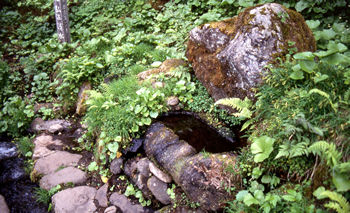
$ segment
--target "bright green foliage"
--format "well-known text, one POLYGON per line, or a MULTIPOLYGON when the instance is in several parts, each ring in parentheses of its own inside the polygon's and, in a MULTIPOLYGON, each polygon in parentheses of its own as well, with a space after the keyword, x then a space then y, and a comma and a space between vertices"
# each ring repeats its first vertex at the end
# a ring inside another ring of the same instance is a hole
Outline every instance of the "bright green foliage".
POLYGON ((334 210, 338 213, 345 213, 350 212, 350 204, 346 199, 345 197, 344 197, 340 194, 339 193, 327 190, 326 191, 324 187, 320 187, 312 194, 319 199, 323 199, 328 198, 334 202, 330 202, 323 205, 326 207, 334 210))
POLYGON ((275 141, 276 140, 267 136, 260 136, 262 137, 255 138, 251 146, 251 152, 255 155, 254 160, 257 163, 264 161, 265 159, 269 157, 269 156, 273 150, 273 145, 275 141))
POLYGON ((223 105, 231 107, 234 109, 236 109, 240 112, 232 114, 236 117, 249 118, 251 118, 252 114, 252 112, 248 109, 252 106, 252 102, 247 97, 243 100, 242 100, 238 98, 231 98, 221 99, 216 102, 215 101, 215 105, 223 105))

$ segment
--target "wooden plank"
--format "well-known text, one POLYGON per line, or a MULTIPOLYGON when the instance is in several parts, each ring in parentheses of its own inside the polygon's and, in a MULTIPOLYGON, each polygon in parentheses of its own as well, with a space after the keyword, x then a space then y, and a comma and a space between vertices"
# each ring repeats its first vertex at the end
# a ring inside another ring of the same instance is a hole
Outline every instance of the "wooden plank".
POLYGON ((54 0, 54 5, 56 21, 57 32, 59 41, 63 43, 64 42, 70 43, 71 42, 70 31, 69 20, 68 13, 67 0, 54 0))

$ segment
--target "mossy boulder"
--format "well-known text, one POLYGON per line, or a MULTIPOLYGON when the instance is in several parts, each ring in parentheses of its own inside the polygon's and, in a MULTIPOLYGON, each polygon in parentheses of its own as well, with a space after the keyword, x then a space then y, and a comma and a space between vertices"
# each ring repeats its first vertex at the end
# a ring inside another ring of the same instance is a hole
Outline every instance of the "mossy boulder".
POLYGON ((186 55, 193 67, 197 77, 204 85, 212 97, 216 100, 223 98, 232 97, 245 98, 243 97, 254 98, 254 89, 262 83, 262 75, 267 64, 274 62, 277 57, 283 58, 288 52, 290 48, 295 48, 297 52, 306 51, 316 51, 316 45, 315 40, 303 17, 298 13, 279 4, 273 3, 266 4, 248 8, 236 17, 222 21, 202 25, 194 29, 190 32, 186 55))
POLYGON ((146 135, 144 146, 147 156, 151 159, 171 175, 174 181, 179 185, 193 202, 199 202, 201 209, 215 211, 223 207, 225 202, 233 198, 233 194, 228 193, 224 188, 230 186, 240 189, 241 178, 236 169, 233 169, 233 173, 225 171, 228 166, 234 167, 236 163, 236 156, 225 153, 217 154, 203 153, 196 153, 196 150, 185 141, 181 140, 174 132, 161 123, 158 122, 151 125, 146 135))

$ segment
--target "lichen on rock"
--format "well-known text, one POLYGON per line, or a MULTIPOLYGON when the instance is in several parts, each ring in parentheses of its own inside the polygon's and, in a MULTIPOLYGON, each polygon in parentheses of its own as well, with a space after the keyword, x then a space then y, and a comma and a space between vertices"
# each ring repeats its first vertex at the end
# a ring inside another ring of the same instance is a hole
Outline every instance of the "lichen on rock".
POLYGON ((186 55, 191 63, 197 77, 207 89, 211 96, 216 100, 229 97, 248 98, 254 99, 254 89, 262 83, 262 75, 267 64, 272 63, 278 57, 282 57, 287 54, 289 48, 296 48, 297 52, 306 51, 315 51, 316 47, 315 40, 311 31, 300 14, 275 3, 269 3, 248 8, 236 17, 222 21, 205 24, 194 29, 190 33, 186 55))

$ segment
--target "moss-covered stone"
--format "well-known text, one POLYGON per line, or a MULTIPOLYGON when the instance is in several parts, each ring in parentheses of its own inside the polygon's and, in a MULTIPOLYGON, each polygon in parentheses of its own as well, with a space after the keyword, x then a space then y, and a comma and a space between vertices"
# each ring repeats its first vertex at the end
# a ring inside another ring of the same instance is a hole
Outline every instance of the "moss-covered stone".
POLYGON ((269 3, 248 8, 236 17, 218 22, 209 23, 193 29, 190 33, 186 55, 193 66, 196 76, 204 85, 215 100, 228 97, 238 97, 243 99, 245 97, 254 98, 254 88, 262 83, 261 76, 264 70, 265 65, 273 62, 278 57, 284 57, 288 52, 288 48, 296 48, 298 52, 303 51, 316 51, 316 45, 315 40, 311 31, 300 14, 275 3, 269 3))
POLYGON ((234 155, 224 154, 197 154, 194 148, 174 134, 174 132, 161 123, 159 122, 152 125, 146 135, 144 146, 147 155, 168 172, 176 183, 180 186, 192 201, 200 203, 200 207, 205 210, 210 210, 215 211, 221 208, 225 202, 233 198, 233 194, 228 193, 224 188, 230 185, 235 186, 238 190, 240 187, 241 179, 238 173, 235 174, 226 172, 228 165, 234 166, 236 163, 236 158, 234 155))

